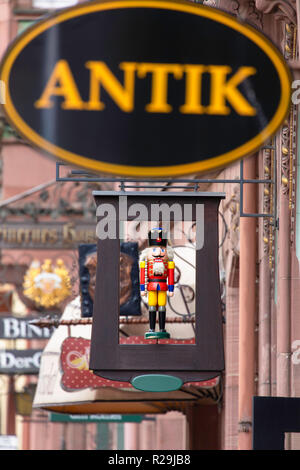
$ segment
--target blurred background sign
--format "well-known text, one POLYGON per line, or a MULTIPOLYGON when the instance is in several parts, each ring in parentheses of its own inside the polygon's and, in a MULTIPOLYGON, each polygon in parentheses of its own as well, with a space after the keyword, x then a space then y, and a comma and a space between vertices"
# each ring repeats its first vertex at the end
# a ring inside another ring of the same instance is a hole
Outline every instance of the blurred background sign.
POLYGON ((128 422, 139 423, 143 420, 143 415, 136 415, 132 414, 128 415, 114 414, 88 414, 76 415, 59 413, 51 412, 49 415, 50 422, 62 422, 83 423, 81 422, 88 423, 109 422, 124 423, 128 422))
POLYGON ((0 338, 9 340, 14 339, 33 339, 35 340, 42 339, 40 340, 49 339, 51 335, 55 328, 54 327, 46 328, 41 328, 34 325, 30 324, 31 321, 36 319, 40 317, 34 316, 30 316, 22 318, 19 318, 11 316, 0 316, 0 338))
POLYGON ((7 249, 72 249, 77 248, 79 243, 91 243, 96 241, 95 223, 73 222, 45 222, 37 221, 35 223, 22 221, 16 222, 9 221, 1 225, 0 232, 0 249, 7 249))
POLYGON ((18 350, 14 349, 8 350, 0 350, 0 374, 39 374, 41 356, 43 350, 37 349, 18 350))

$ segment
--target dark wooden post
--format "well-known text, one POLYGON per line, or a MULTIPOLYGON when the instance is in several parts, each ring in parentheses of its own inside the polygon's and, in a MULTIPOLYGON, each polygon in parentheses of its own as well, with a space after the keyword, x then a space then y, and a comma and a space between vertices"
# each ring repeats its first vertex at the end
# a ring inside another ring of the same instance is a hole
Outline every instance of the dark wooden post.
POLYGON ((221 415, 217 405, 207 405, 193 404, 188 406, 186 414, 188 425, 188 433, 187 446, 188 450, 221 450, 221 415))

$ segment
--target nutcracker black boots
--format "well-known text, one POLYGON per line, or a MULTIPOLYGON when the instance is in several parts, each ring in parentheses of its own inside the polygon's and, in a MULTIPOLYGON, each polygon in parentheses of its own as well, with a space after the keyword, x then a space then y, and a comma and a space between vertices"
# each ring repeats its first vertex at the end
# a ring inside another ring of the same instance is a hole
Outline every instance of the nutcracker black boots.
POLYGON ((166 308, 164 306, 160 306, 159 309, 159 327, 161 332, 165 332, 167 330, 165 330, 166 312, 166 308))
POLYGON ((154 332, 155 331, 156 321, 156 307, 154 306, 150 306, 149 309, 149 318, 150 332, 154 332))

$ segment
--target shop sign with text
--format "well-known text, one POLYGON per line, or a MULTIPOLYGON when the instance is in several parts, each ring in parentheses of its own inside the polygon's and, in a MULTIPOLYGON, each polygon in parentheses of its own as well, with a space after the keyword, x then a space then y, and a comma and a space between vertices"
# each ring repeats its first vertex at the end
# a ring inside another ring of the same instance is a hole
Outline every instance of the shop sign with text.
POLYGON ((63 222, 52 223, 42 222, 25 224, 21 222, 8 222, 2 224, 0 228, 0 249, 11 249, 15 248, 30 249, 34 248, 49 249, 72 249, 77 248, 79 244, 90 243, 95 243, 96 239, 96 224, 63 222))
POLYGON ((255 151, 277 131, 287 114, 290 104, 290 75, 282 55, 265 36, 252 27, 217 9, 184 1, 126 0, 82 3, 74 7, 62 10, 44 18, 19 36, 11 46, 2 61, 0 76, 6 87, 6 99, 3 107, 7 118, 20 134, 34 145, 59 159, 91 170, 119 175, 156 177, 188 174, 220 168, 255 151))
POLYGON ((143 419, 143 415, 130 415, 110 414, 106 414, 74 415, 58 413, 51 412, 49 417, 51 422, 62 422, 85 423, 90 423, 88 422, 94 423, 107 422, 122 423, 131 422, 140 423, 143 419))
POLYGON ((22 375, 25 374, 38 374, 39 372, 41 357, 43 350, 28 349, 26 350, 15 350, 0 350, 0 374, 9 374, 7 375, 16 374, 22 375))
POLYGON ((39 317, 33 317, 19 318, 11 316, 3 317, 5 316, 0 316, 0 339, 14 340, 17 339, 35 339, 33 340, 41 339, 39 340, 49 339, 55 329, 54 327, 50 328, 41 328, 37 326, 30 324, 31 321, 39 317))

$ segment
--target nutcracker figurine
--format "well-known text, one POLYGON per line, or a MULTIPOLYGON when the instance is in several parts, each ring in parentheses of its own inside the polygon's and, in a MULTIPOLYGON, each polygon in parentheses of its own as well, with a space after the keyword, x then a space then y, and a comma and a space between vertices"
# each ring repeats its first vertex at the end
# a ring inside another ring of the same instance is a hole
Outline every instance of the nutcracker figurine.
POLYGON ((140 287, 141 295, 144 296, 148 293, 149 322, 151 328, 145 334, 145 339, 154 339, 169 338, 170 334, 165 330, 166 312, 167 295, 174 296, 174 271, 175 265, 173 261, 173 251, 171 247, 167 247, 167 233, 161 228, 155 228, 148 233, 149 247, 144 250, 140 257, 140 287), (159 332, 155 332, 156 318, 157 309, 159 313, 159 332))

